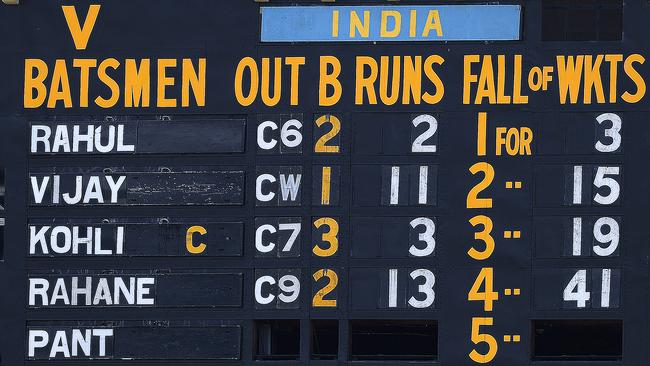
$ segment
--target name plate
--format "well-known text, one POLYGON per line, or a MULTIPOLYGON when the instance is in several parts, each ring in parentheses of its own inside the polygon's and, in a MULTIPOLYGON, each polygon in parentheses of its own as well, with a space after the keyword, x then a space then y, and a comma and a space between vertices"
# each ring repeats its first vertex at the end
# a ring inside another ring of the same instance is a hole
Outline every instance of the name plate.
POLYGON ((436 6, 425 5, 421 6, 314 6, 262 7, 262 11, 261 42, 317 42, 380 41, 502 41, 520 40, 520 27, 521 5, 450 5, 436 6))

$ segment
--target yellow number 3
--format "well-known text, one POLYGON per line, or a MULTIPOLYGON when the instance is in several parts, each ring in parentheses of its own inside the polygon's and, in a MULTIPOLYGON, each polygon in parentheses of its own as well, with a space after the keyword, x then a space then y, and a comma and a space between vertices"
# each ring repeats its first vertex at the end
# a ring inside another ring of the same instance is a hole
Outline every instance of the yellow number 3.
POLYGON ((313 248, 313 253, 320 257, 328 257, 334 255, 338 250, 339 245, 338 238, 339 226, 337 221, 332 218, 327 217, 325 218, 320 218, 314 222, 314 227, 319 228, 324 225, 328 226, 329 230, 323 233, 322 236, 322 241, 329 243, 329 248, 324 249, 315 244, 313 248))

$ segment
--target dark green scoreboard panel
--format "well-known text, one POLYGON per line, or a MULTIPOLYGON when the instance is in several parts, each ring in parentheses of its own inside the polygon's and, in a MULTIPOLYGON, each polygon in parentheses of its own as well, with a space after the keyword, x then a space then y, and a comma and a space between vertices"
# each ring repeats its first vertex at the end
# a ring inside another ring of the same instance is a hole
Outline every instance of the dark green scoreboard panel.
POLYGON ((535 365, 648 365, 650 336, 648 285, 650 108, 645 86, 650 77, 648 57, 650 4, 644 0, 482 2, 384 1, 214 1, 210 0, 53 1, 21 0, 21 4, 0 6, 1 47, 0 126, 1 207, 0 222, 0 366, 175 365, 535 365))

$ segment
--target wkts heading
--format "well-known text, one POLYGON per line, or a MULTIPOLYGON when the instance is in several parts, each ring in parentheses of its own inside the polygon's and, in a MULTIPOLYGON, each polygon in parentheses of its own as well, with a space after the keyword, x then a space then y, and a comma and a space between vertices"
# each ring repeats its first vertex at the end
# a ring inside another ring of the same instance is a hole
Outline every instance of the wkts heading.
MULTIPOLYGON (((462 65, 453 65, 440 54, 415 55, 347 56, 345 60, 335 55, 274 57, 244 56, 231 69, 233 93, 212 93, 211 98, 232 98, 241 107, 297 105, 317 86, 317 101, 307 100, 320 106, 332 106, 351 99, 355 105, 435 105, 445 100, 445 83, 462 83, 462 104, 527 104, 531 95, 537 92, 554 92, 560 104, 625 103, 632 104, 642 102, 646 94, 645 57, 640 54, 562 54, 546 65, 532 65, 520 54, 498 55, 470 54, 462 55, 462 65), (450 70, 462 67, 462 80, 446 80, 450 70), (303 80, 305 75, 312 76, 317 68, 318 80, 303 80)), ((487 6, 451 5, 447 6, 336 6, 262 7, 261 42, 442 41, 467 40, 519 40, 520 6, 491 5, 487 6), (317 26, 286 29, 292 18, 303 19, 310 16, 318 20, 317 26), (457 29, 469 18, 474 20, 464 34, 457 29), (504 17, 484 16, 503 11, 504 17)), ((114 108, 182 108, 206 106, 207 58, 185 58, 99 59, 91 58, 57 59, 50 62, 37 58, 27 58, 24 65, 24 108, 114 108), (71 74, 79 82, 71 86, 71 74)), ((101 17, 101 5, 90 5, 84 19, 80 19, 76 6, 62 6, 61 11, 76 49, 83 52, 91 40, 93 29, 101 17)))

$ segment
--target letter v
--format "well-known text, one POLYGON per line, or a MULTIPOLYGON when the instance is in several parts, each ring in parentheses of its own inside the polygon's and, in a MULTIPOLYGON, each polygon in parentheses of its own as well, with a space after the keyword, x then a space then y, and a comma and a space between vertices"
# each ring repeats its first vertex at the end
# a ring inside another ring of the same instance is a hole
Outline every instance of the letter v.
POLYGON ((73 39, 76 50, 85 50, 89 39, 97 19, 101 6, 102 5, 90 5, 86 18, 82 27, 79 21, 75 6, 62 6, 62 8, 65 18, 67 24, 73 39))

